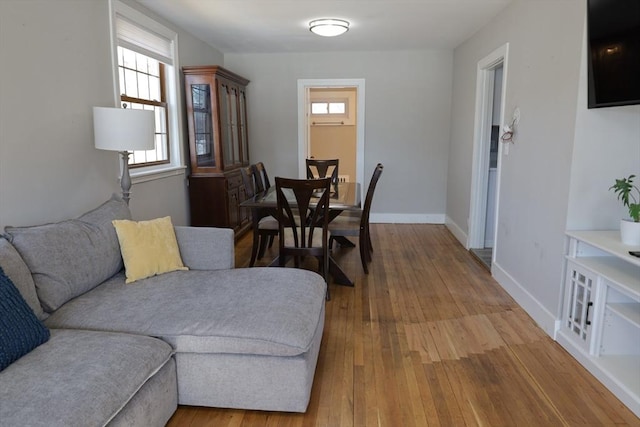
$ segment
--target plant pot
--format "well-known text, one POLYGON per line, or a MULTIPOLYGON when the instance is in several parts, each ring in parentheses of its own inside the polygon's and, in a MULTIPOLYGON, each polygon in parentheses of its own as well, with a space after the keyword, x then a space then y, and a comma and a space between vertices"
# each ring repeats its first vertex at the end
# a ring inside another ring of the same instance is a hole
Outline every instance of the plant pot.
POLYGON ((635 222, 631 220, 625 219, 621 219, 620 229, 621 239, 623 244, 633 246, 640 246, 640 222, 635 222))

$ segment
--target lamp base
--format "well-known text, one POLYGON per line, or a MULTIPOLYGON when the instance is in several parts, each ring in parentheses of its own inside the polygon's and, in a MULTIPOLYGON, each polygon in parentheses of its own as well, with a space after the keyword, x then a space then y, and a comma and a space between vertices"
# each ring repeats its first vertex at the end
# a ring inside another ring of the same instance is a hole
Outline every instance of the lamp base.
POLYGON ((130 153, 127 151, 122 151, 120 152, 123 161, 122 176, 120 181, 122 190, 122 197, 126 204, 129 205, 130 195, 130 190, 132 185, 129 170, 128 161, 130 153))

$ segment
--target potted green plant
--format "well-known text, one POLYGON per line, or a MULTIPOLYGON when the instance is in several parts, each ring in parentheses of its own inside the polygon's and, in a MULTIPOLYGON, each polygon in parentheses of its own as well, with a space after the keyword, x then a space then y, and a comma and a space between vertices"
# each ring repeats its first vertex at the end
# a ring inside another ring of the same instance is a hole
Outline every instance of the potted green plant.
POLYGON ((620 200, 624 206, 628 208, 630 219, 622 219, 620 229, 621 235, 621 239, 624 244, 635 246, 640 246, 640 189, 632 183, 636 175, 631 175, 626 178, 616 179, 614 184, 609 189, 614 191, 617 195, 618 200, 620 200))

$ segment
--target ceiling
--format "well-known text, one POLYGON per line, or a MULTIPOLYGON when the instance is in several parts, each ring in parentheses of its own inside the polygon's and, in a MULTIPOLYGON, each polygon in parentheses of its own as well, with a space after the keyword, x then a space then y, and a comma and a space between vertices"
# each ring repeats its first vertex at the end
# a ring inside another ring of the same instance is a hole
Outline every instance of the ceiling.
POLYGON ((333 0, 137 0, 141 4, 224 53, 276 53, 299 52, 352 51, 434 49, 453 49, 485 25, 513 0, 333 0), (308 22, 318 18, 341 18, 351 22, 350 30, 344 35, 333 38, 319 37, 308 30, 308 22))

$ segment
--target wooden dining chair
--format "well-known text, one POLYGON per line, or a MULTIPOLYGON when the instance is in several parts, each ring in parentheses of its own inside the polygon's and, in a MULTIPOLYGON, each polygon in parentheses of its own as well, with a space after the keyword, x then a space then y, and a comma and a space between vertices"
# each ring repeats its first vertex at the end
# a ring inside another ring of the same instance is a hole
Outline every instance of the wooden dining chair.
POLYGON ((311 179, 294 179, 275 177, 277 201, 277 216, 279 224, 279 266, 285 266, 289 258, 293 257, 296 268, 300 266, 300 259, 306 256, 312 256, 317 258, 319 262, 319 271, 323 276, 327 285, 326 300, 330 299, 328 283, 329 271, 328 233, 329 203, 331 178, 311 179))
MULTIPOLYGON (((267 243, 272 246, 274 237, 278 235, 278 221, 272 216, 275 212, 268 209, 252 208, 252 225, 253 233, 252 252, 249 266, 253 267, 257 259, 261 259, 266 251, 267 243)), ((256 175, 256 169, 253 165, 247 167, 241 168, 241 173, 245 190, 246 197, 250 198, 255 196, 257 183, 260 179, 256 175)))
POLYGON ((324 178, 328 176, 329 170, 331 168, 330 176, 332 185, 337 186, 338 180, 339 159, 330 159, 326 160, 314 159, 306 159, 306 163, 307 177, 309 179, 320 178, 324 178))
POLYGON ((377 183, 383 171, 383 165, 379 162, 375 169, 367 190, 364 205, 360 213, 359 217, 350 217, 345 215, 341 215, 334 219, 329 225, 330 234, 329 243, 330 251, 333 247, 333 243, 338 237, 358 236, 359 240, 359 248, 361 261, 364 272, 368 275, 368 264, 372 259, 371 254, 373 250, 370 233, 369 220, 371 206, 374 193, 377 183))

